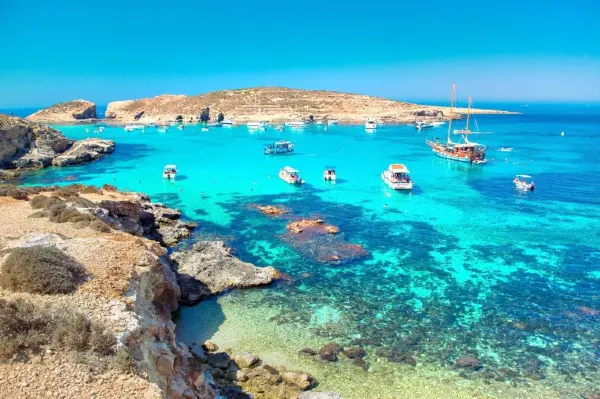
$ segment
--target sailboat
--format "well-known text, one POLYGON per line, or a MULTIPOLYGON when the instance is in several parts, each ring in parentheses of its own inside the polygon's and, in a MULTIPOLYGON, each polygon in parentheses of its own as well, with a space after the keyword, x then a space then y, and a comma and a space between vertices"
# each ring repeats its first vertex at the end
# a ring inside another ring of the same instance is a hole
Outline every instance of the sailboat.
POLYGON ((448 135, 446 144, 436 139, 434 141, 426 140, 426 143, 431 147, 434 154, 442 158, 468 163, 481 164, 486 162, 485 157, 486 146, 481 144, 469 141, 468 136, 472 133, 469 129, 471 100, 470 96, 467 115, 467 121, 465 129, 454 130, 454 134, 462 136, 458 142, 453 142, 451 139, 453 111, 456 91, 456 86, 454 82, 452 88, 452 92, 450 108, 450 118, 448 124, 448 135))

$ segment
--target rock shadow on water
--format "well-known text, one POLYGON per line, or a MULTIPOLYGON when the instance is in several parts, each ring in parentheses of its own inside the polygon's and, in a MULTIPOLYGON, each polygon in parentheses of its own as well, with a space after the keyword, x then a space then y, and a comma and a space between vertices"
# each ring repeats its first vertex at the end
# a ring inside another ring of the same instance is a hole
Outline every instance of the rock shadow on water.
POLYGON ((202 301, 197 304, 192 306, 182 305, 178 311, 174 313, 173 320, 177 326, 176 331, 176 337, 179 342, 185 343, 191 346, 200 345, 214 336, 226 319, 218 300, 220 295, 215 295, 202 301))

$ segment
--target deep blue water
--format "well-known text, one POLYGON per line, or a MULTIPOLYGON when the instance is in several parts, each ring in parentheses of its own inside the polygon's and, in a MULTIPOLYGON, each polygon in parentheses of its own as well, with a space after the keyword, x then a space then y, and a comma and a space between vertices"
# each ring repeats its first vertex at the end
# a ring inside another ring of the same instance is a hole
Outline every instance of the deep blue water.
MULTIPOLYGON (((446 126, 422 134, 409 126, 386 126, 369 135, 362 127, 338 126, 323 130, 249 132, 246 128, 200 130, 190 125, 181 131, 172 128, 164 135, 153 129, 128 133, 117 127, 107 128, 101 136, 117 141, 116 153, 96 163, 72 168, 52 168, 26 176, 26 184, 67 184, 66 177, 88 184, 116 184, 119 188, 148 192, 153 199, 182 209, 187 217, 201 222, 197 235, 225 238, 241 258, 259 265, 270 264, 291 276, 292 281, 279 283, 269 289, 237 291, 214 303, 227 315, 228 309, 243 309, 248 313, 265 306, 277 309, 279 316, 264 322, 265 334, 271 326, 285 324, 344 344, 368 342, 369 360, 374 360, 375 344, 451 369, 455 358, 467 354, 475 356, 499 378, 554 384, 596 381, 600 364, 600 221, 600 114, 595 107, 574 104, 568 113, 554 113, 556 107, 529 105, 527 114, 477 116, 477 125, 485 133, 472 138, 488 145, 487 165, 469 166, 436 158, 425 144, 424 137, 444 137, 446 126), (285 225, 291 218, 317 215, 340 227, 342 236, 321 238, 301 243, 285 235, 285 225), (392 162, 406 163, 417 185, 412 194, 391 192, 381 183, 380 174, 392 162), (319 260, 319 255, 345 243, 362 244, 369 256, 337 265, 319 260), (283 137, 295 141, 297 152, 291 156, 269 157, 262 156, 262 145, 283 137), (292 188, 277 178, 277 171, 286 164, 301 170, 308 184, 301 188, 292 188), (255 203, 284 205, 292 212, 283 218, 268 218, 251 208, 255 203), (511 182, 516 173, 532 174, 538 189, 525 194, 514 189, 511 182), (162 181, 160 175, 163 165, 176 162, 181 172, 174 183, 162 181), (323 165, 336 164, 339 181, 335 186, 322 181, 323 165), (515 148, 511 153, 497 151, 501 146, 515 148)), ((182 310, 179 335, 193 341, 199 332, 200 307, 182 310)), ((83 126, 58 127, 70 138, 90 137, 83 126)))

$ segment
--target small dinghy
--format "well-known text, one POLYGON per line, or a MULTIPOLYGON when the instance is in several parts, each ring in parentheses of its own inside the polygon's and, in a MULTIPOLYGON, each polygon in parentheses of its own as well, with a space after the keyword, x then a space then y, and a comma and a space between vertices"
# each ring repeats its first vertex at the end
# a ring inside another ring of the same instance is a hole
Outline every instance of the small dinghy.
POLYGON ((501 147, 499 151, 504 152, 512 152, 513 150, 513 148, 509 147, 507 147, 509 148, 501 147))
POLYGON ((535 187, 532 176, 528 175, 516 175, 516 176, 513 181, 513 184, 514 182, 516 188, 521 190, 528 191, 534 191, 535 187))

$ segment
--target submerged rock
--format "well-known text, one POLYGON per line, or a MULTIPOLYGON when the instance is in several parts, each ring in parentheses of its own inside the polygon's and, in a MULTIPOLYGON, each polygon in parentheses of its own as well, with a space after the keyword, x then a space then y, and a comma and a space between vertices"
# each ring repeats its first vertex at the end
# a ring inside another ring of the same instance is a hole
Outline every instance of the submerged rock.
POLYGON ((252 207, 254 207, 260 211, 262 213, 269 216, 278 216, 288 212, 288 210, 284 208, 271 205, 264 205, 266 206, 258 205, 252 205, 252 207))
POLYGON ((341 352, 343 348, 339 344, 335 343, 329 343, 322 347, 318 352, 319 357, 323 360, 331 362, 334 362, 338 360, 337 355, 341 352))
POLYGON ((476 369, 480 367, 480 361, 476 358, 466 355, 468 356, 462 356, 456 359, 455 364, 456 367, 461 368, 472 369, 476 369))
POLYGON ((304 232, 308 233, 319 234, 336 234, 340 232, 339 228, 336 226, 325 224, 322 219, 304 219, 292 222, 287 225, 286 228, 290 233, 296 234, 300 234, 304 232))
POLYGON ((366 356, 366 354, 365 350, 359 347, 355 347, 351 348, 348 348, 343 351, 344 355, 351 359, 362 358, 366 356))
POLYGON ((278 276, 278 272, 272 267, 259 268, 250 263, 244 262, 233 256, 230 249, 221 241, 200 241, 193 246, 191 250, 177 252, 172 255, 172 259, 176 264, 178 272, 178 280, 180 284, 182 293, 181 300, 185 303, 195 303, 208 296, 233 288, 241 288, 269 284, 278 276))
POLYGON ((313 356, 317 355, 318 352, 316 350, 309 348, 304 348, 298 351, 299 354, 309 356, 313 356))

